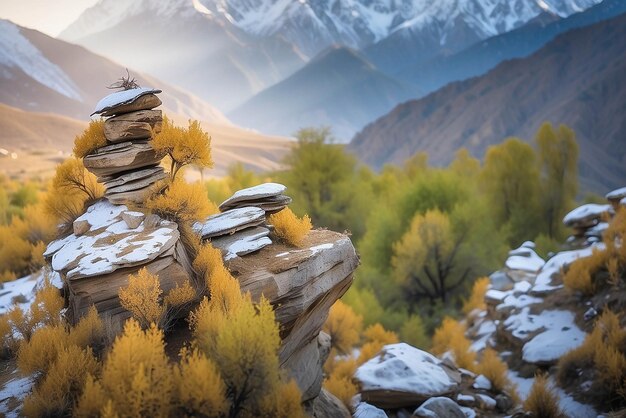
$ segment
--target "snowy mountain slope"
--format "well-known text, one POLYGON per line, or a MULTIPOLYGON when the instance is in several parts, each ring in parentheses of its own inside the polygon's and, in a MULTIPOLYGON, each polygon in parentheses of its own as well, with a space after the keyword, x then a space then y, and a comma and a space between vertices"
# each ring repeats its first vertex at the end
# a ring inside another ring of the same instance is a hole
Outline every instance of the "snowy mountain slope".
MULTIPOLYGON (((100 56, 94 54, 81 47, 52 38, 39 32, 21 27, 7 20, 0 20, 0 102, 24 110, 55 113, 83 120, 90 114, 93 106, 99 99, 110 92, 106 86, 126 73, 124 67, 100 56)), ((227 118, 217 109, 195 96, 147 75, 132 72, 141 85, 161 87, 164 91, 161 97, 168 112, 190 118, 195 118, 215 123, 230 124, 227 118)))
POLYGON ((362 48, 376 43, 392 35, 410 37, 426 31, 437 38, 440 44, 444 45, 455 39, 452 35, 456 26, 466 26, 476 39, 482 39, 502 33, 521 26, 542 12, 548 12, 564 17, 592 6, 602 0, 356 0, 170 0, 166 2, 153 0, 101 0, 97 5, 88 10, 60 36, 65 39, 76 40, 112 27, 129 18, 149 12, 163 18, 188 18, 195 14, 201 14, 234 26, 255 37, 279 35, 295 45, 310 57, 334 43, 356 48, 362 48))

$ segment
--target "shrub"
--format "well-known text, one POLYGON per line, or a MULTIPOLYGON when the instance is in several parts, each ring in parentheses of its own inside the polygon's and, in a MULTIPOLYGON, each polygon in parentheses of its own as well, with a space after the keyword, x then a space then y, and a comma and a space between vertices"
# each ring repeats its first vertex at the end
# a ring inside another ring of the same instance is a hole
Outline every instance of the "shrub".
POLYGON ((542 375, 537 375, 530 392, 524 403, 524 410, 532 413, 534 417, 549 418, 565 418, 564 414, 561 412, 558 401, 558 397, 552 392, 548 386, 547 378, 542 375))
POLYGON ((362 317, 354 313, 351 307, 347 305, 339 299, 331 308, 323 329, 327 333, 331 336, 331 341, 332 347, 340 353, 346 354, 350 352, 354 346, 360 339, 360 334, 362 327, 362 317))
POLYGON ((42 381, 24 401, 23 410, 24 415, 31 417, 52 416, 63 416, 70 410, 79 396, 87 378, 91 374, 95 374, 98 370, 99 366, 90 349, 82 349, 77 346, 73 345, 61 350, 50 368, 46 373, 42 381))
POLYGON ((323 386, 327 390, 339 399, 347 408, 351 408, 351 400, 358 392, 358 388, 353 382, 350 378, 338 377, 334 375, 330 375, 328 379, 325 380, 323 386))
POLYGON ((130 312, 135 319, 144 329, 148 328, 151 324, 162 325, 166 312, 161 300, 162 292, 158 276, 152 274, 144 267, 138 271, 136 275, 129 275, 127 288, 119 288, 119 297, 121 306, 130 312))
POLYGON ((457 366, 463 368, 474 371, 475 367, 476 354, 471 348, 471 342, 465 336, 465 327, 460 323, 451 318, 445 317, 441 326, 436 330, 433 339, 433 346, 431 350, 434 354, 439 355, 449 351, 453 354, 457 366))
POLYGON ((193 262, 193 268, 203 280, 207 290, 210 288, 211 284, 214 280, 225 281, 225 277, 229 277, 230 275, 223 263, 222 253, 219 249, 213 248, 209 242, 200 247, 193 262))
POLYGON ((193 164, 203 167, 213 167, 210 144, 211 139, 207 133, 203 131, 198 121, 190 121, 187 129, 174 126, 173 122, 165 116, 163 120, 160 132, 153 136, 151 143, 157 153, 164 156, 168 155, 171 160, 170 177, 173 181, 180 169, 186 165, 193 164))
POLYGON ((173 382, 173 373, 165 352, 163 334, 154 324, 144 332, 137 321, 129 320, 125 324, 123 334, 116 339, 103 365, 100 380, 88 379, 75 411, 76 416, 86 416, 103 415, 107 408, 114 415, 164 417, 168 416, 172 410, 173 382))
POLYGON ((107 145, 107 141, 104 132, 104 119, 92 120, 81 135, 76 136, 74 143, 73 153, 78 158, 82 158, 86 156, 96 149, 107 145))
POLYGON ((485 294, 490 283, 490 279, 487 277, 483 277, 476 280, 473 285, 471 294, 469 299, 466 300, 464 304, 462 309, 463 313, 468 314, 475 309, 480 310, 486 310, 486 305, 484 299, 485 294))
POLYGON ((599 250, 594 248, 591 255, 588 257, 580 258, 574 261, 569 267, 563 278, 563 282, 567 288, 580 292, 586 295, 593 295, 598 287, 593 278, 593 277, 600 269, 604 267, 607 260, 607 254, 606 250, 599 250))
POLYGON ((198 183, 193 184, 189 184, 182 180, 176 180, 170 183, 166 182, 157 184, 155 187, 156 192, 146 200, 145 207, 151 210, 164 218, 180 222, 190 222, 203 219, 210 215, 219 212, 214 203, 209 201, 202 185, 198 183))
POLYGON ((191 285, 190 280, 185 280, 181 287, 177 283, 175 288, 169 291, 168 295, 165 297, 164 301, 165 305, 174 308, 178 308, 188 304, 193 301, 196 297, 196 291, 191 285))
POLYGON ((226 387, 215 364, 197 349, 192 351, 182 350, 180 364, 174 370, 174 386, 178 399, 185 414, 189 416, 197 416, 218 417, 226 414, 229 408, 229 404, 226 397, 226 387))
POLYGON ((510 381, 507 374, 508 370, 506 363, 501 360, 496 351, 490 348, 486 348, 482 353, 482 357, 476 368, 477 373, 481 374, 488 378, 492 384, 493 389, 499 392, 503 391, 508 393, 515 402, 519 402, 519 397, 517 393, 515 385, 510 381))
POLYGON ((274 233, 280 238, 289 244, 295 246, 300 246, 308 232, 311 230, 312 226, 310 218, 306 215, 299 219, 289 208, 284 208, 283 210, 269 216, 268 222, 275 227, 274 233))

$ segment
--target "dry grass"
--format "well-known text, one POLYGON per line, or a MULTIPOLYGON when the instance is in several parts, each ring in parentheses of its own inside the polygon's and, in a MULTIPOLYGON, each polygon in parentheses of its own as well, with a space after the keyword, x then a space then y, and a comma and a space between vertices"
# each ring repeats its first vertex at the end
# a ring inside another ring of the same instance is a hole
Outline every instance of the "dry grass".
POLYGON ((547 378, 543 375, 537 375, 531 390, 523 406, 525 411, 532 413, 534 417, 549 418, 565 418, 565 416, 560 409, 558 401, 558 397, 554 394, 548 386, 547 378))

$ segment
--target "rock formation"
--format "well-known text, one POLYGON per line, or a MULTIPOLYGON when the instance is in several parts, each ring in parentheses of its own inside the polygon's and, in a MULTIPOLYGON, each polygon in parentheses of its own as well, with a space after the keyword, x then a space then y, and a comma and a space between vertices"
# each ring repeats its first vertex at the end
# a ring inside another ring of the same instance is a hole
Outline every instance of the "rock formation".
POLYGON ((162 103, 156 95, 162 90, 146 88, 133 88, 110 94, 101 100, 92 114, 108 117, 104 123, 104 132, 108 145, 96 149, 83 159, 84 166, 97 176, 99 181, 106 187, 105 195, 112 204, 124 204, 128 202, 140 203, 144 200, 145 192, 156 182, 166 177, 164 170, 159 166, 162 157, 157 154, 149 143, 153 133, 157 133, 161 130, 162 115, 160 110, 152 110, 162 103))
MULTIPOLYGON (((119 325, 131 315, 121 307, 118 295, 120 288, 128 286, 128 277, 143 268, 157 275, 165 294, 186 280, 196 281, 191 259, 182 243, 179 225, 155 215, 128 209, 127 202, 137 203, 140 210, 146 191, 152 184, 166 176, 150 143, 151 134, 160 128, 161 112, 152 109, 161 103, 155 95, 159 90, 134 88, 107 96, 98 104, 94 113, 111 117, 105 121, 105 134, 109 144, 96 150, 84 157, 84 165, 107 187, 105 197, 91 205, 73 224, 72 233, 50 243, 43 255, 50 261, 52 268, 62 279, 68 300, 67 318, 76 323, 93 304, 100 315, 119 325)), ((284 195, 285 185, 267 183, 239 191, 220 205, 222 212, 194 224, 192 229, 200 239, 222 250, 226 265, 239 281, 242 292, 249 292, 256 301, 263 295, 274 307, 282 341, 279 353, 280 366, 299 384, 307 411, 314 417, 347 417, 350 413, 336 398, 322 389, 323 366, 330 352, 330 337, 321 331, 330 308, 350 287, 359 259, 348 236, 325 230, 312 230, 306 237, 298 249, 270 239, 272 226, 267 224, 267 215, 280 211, 292 201, 284 195)))

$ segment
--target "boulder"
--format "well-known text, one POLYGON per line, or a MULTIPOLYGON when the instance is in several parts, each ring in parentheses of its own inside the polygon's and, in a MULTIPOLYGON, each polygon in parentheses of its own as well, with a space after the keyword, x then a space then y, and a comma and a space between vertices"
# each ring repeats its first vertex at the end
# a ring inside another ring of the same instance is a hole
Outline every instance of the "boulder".
POLYGON ((104 124, 104 132, 106 139, 110 142, 122 142, 130 140, 145 139, 151 138, 152 134, 160 132, 162 120, 162 114, 161 110, 141 110, 124 114, 107 119, 104 124))
POLYGON ((607 193, 606 198, 611 204, 613 207, 615 211, 617 211, 620 205, 620 201, 621 203, 625 197, 626 199, 626 187, 622 187, 622 188, 617 189, 607 193))
POLYGON ((430 398, 450 394, 458 389, 458 383, 448 373, 441 360, 430 354, 404 343, 386 345, 379 354, 359 367, 353 377, 359 383, 362 400, 381 408, 390 409, 416 405, 430 398))
POLYGON ((79 236, 80 236, 86 233, 86 232, 90 230, 91 226, 87 220, 83 219, 78 219, 73 222, 73 229, 74 235, 79 236))
POLYGON ((365 402, 358 402, 356 406, 354 411, 353 418, 389 418, 385 411, 381 409, 369 404, 365 402))
POLYGON ((113 93, 105 97, 99 101, 91 115, 98 114, 102 116, 110 116, 142 110, 149 110, 159 106, 161 102, 155 94, 161 93, 161 90, 149 88, 134 88, 113 93))
POLYGON ((227 211, 219 214, 210 216, 201 222, 196 222, 193 226, 194 231, 200 235, 202 239, 207 239, 232 234, 238 231, 255 226, 259 226, 265 222, 265 211, 255 207, 245 207, 227 211))
POLYGON ((585 204, 569 212, 563 219, 564 225, 568 227, 586 229, 595 226, 602 218, 602 217, 613 213, 613 209, 611 205, 589 204, 585 204))
POLYGON ((145 214, 141 212, 131 211, 122 212, 122 218, 130 229, 134 229, 138 228, 145 218, 145 214))
POLYGON ((84 158, 83 161, 85 168, 94 174, 98 177, 120 173, 156 165, 161 161, 162 157, 157 154, 148 142, 139 141, 137 142, 126 142, 109 145, 98 149, 84 158))
POLYGON ((213 246, 222 250, 225 260, 229 260, 237 256, 243 256, 259 250, 268 245, 273 244, 268 236, 271 231, 267 228, 257 226, 238 231, 230 235, 226 235, 210 239, 213 246))
POLYGON ((463 411, 459 406, 459 405, 449 398, 445 397, 433 397, 424 402, 421 406, 414 411, 413 417, 420 418, 467 418, 463 411))

